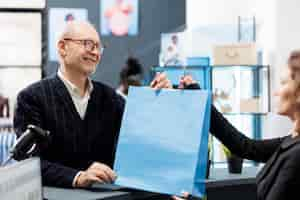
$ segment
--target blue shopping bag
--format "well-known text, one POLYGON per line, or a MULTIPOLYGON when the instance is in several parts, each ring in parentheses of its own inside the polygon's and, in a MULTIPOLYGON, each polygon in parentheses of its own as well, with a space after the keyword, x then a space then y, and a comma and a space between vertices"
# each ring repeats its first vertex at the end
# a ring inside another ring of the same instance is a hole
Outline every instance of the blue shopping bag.
POLYGON ((205 178, 208 149, 208 136, 210 115, 211 97, 211 93, 203 90, 175 90, 171 89, 156 90, 146 87, 130 87, 122 122, 116 155, 116 159, 114 168, 117 173, 118 177, 115 183, 122 186, 154 192, 173 195, 180 195, 184 191, 201 198, 205 192, 205 178))

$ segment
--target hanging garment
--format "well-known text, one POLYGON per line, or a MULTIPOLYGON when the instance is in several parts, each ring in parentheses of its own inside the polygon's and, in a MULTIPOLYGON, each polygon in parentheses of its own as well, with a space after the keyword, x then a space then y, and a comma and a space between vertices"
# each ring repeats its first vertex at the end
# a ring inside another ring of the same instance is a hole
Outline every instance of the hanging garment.
POLYGON ((4 97, 0 95, 0 117, 7 117, 8 119, 9 115, 9 102, 8 98, 4 98, 4 97))

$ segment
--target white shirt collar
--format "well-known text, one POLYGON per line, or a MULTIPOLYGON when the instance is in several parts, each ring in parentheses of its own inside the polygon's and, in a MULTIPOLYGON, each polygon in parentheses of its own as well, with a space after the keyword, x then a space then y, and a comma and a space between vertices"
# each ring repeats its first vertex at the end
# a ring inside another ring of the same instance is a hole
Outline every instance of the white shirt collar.
MULTIPOLYGON (((70 95, 75 95, 79 97, 80 97, 80 93, 78 87, 69 81, 63 74, 60 69, 59 69, 57 73, 58 77, 62 80, 65 85, 70 93, 72 94, 70 95)), ((88 84, 86 94, 85 93, 84 97, 89 97, 92 92, 94 87, 93 88, 93 84, 90 78, 88 78, 88 84)))
POLYGON ((123 97, 124 100, 128 99, 127 98, 127 96, 119 89, 117 89, 116 92, 118 94, 122 97, 123 97))

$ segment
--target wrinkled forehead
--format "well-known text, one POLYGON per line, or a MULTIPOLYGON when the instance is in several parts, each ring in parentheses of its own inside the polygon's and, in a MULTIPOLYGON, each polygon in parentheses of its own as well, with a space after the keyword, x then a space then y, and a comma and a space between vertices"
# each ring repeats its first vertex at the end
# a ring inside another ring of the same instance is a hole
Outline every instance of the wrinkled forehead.
POLYGON ((101 44, 99 35, 95 28, 90 24, 88 23, 78 23, 74 22, 74 23, 67 24, 65 32, 63 37, 65 38, 82 39, 89 39, 101 44))
POLYGON ((84 27, 84 26, 82 27, 76 27, 75 31, 74 32, 74 36, 75 38, 84 39, 89 39, 94 41, 100 43, 100 38, 97 32, 93 27, 88 26, 84 27))

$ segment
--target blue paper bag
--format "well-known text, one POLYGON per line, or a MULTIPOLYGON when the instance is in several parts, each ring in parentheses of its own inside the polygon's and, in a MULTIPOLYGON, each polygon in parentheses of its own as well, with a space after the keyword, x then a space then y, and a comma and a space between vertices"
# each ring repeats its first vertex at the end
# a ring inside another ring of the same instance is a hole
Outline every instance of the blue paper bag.
POLYGON ((114 167, 118 177, 115 183, 122 186, 154 192, 175 195, 180 195, 184 191, 201 198, 205 192, 205 177, 208 147, 208 135, 210 115, 211 97, 211 92, 200 90, 173 90, 165 89, 157 91, 147 87, 131 87, 130 89, 122 122, 114 167))

